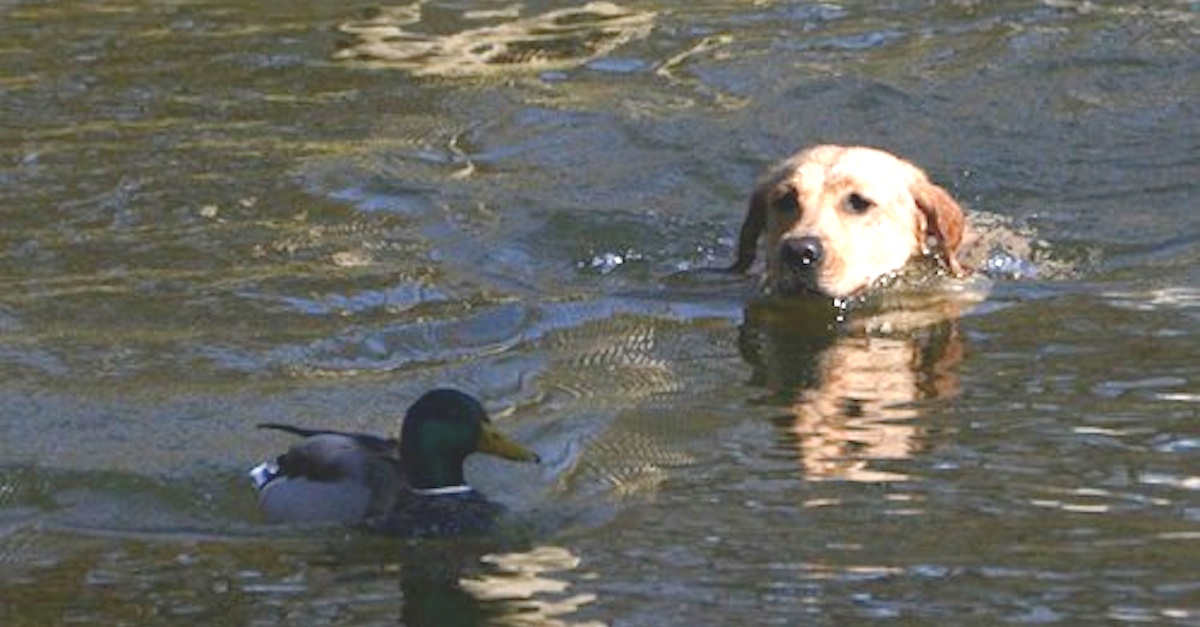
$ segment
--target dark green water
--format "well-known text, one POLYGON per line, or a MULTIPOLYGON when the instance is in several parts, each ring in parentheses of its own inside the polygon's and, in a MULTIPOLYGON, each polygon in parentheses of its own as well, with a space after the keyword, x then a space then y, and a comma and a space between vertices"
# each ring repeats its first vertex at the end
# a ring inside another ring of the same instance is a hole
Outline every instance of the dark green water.
POLYGON ((0 2, 0 620, 4 625, 123 624, 453 625, 496 624, 722 625, 1195 624, 1200 620, 1200 270, 1199 6, 1193 2, 705 2, 585 3, 449 1, 392 5, 316 2, 0 2), (665 280, 675 271, 727 262, 749 188, 768 163, 816 142, 871 143, 912 158, 968 205, 1034 228, 1055 271, 994 285, 988 300, 956 319, 913 330, 832 335, 791 323, 786 311, 747 306, 748 285, 665 280), (286 442, 252 425, 272 420, 383 432, 422 389, 446 383, 478 393, 503 427, 542 453, 542 467, 471 463, 472 481, 514 509, 528 530, 522 542, 403 543, 336 531, 308 534, 263 524, 244 472, 286 442))

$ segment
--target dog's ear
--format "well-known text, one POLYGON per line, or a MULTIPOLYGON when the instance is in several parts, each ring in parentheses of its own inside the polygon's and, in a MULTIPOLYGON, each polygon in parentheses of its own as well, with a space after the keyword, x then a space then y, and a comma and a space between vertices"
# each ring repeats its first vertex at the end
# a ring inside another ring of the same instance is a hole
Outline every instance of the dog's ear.
POLYGON ((751 195, 747 213, 739 233, 736 258, 733 264, 726 271, 741 273, 746 272, 756 259, 759 238, 766 227, 769 189, 767 185, 760 184, 751 195))
POLYGON ((958 277, 966 273, 957 258, 957 252, 963 239, 965 224, 965 217, 963 209, 944 188, 930 182, 922 177, 912 186, 912 194, 918 207, 925 219, 925 238, 933 238, 936 248, 934 252, 950 271, 958 277))

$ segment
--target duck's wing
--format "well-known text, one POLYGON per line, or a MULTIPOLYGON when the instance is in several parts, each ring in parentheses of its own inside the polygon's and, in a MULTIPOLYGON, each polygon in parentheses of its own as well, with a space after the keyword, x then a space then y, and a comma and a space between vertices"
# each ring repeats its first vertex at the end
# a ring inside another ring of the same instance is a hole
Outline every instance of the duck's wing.
POLYGON ((263 427, 289 432, 305 438, 294 444, 272 464, 267 464, 266 481, 256 481, 260 486, 259 502, 270 519, 277 522, 354 524, 378 516, 394 507, 407 486, 399 461, 397 441, 367 434, 311 429, 271 424, 263 427))
POLYGON ((312 429, 277 423, 261 423, 258 428, 282 431, 305 438, 289 447, 288 451, 276 458, 274 475, 278 476, 307 479, 317 481, 367 481, 366 470, 380 464, 386 467, 395 466, 398 473, 399 448, 397 440, 364 433, 348 432, 324 429, 312 429))
POLYGON ((372 453, 398 457, 398 442, 393 438, 387 438, 371 434, 358 432, 347 432, 325 429, 315 429, 300 427, 283 423, 272 423, 268 422, 255 425, 260 429, 282 431, 308 439, 317 436, 340 436, 351 440, 365 451, 372 453))

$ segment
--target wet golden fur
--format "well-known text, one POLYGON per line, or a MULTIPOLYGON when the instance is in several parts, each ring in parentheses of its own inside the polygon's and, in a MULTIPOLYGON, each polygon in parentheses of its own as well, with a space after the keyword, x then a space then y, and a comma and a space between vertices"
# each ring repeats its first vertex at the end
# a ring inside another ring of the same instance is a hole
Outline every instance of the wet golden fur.
POLYGON ((819 145, 802 151, 774 166, 755 187, 739 237, 737 259, 730 270, 745 272, 754 262, 762 239, 765 256, 764 287, 773 294, 813 294, 842 299, 857 295, 885 276, 898 271, 916 257, 932 257, 949 274, 962 277, 970 271, 959 259, 969 236, 964 210, 945 189, 931 182, 919 167, 886 151, 860 146, 819 145))

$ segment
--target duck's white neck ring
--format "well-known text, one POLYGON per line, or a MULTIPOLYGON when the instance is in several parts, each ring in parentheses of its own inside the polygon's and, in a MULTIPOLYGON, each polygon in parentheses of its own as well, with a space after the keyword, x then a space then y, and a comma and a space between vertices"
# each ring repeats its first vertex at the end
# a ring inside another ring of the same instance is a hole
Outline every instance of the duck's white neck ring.
POLYGON ((419 496, 431 496, 454 495, 467 493, 473 491, 470 485, 463 484, 452 486, 444 486, 433 488, 412 488, 410 491, 419 496))

